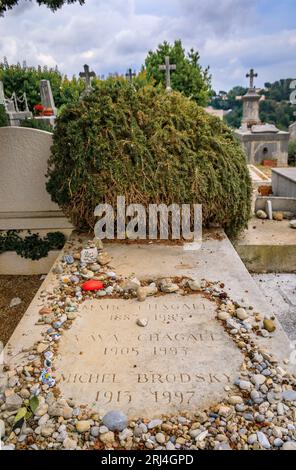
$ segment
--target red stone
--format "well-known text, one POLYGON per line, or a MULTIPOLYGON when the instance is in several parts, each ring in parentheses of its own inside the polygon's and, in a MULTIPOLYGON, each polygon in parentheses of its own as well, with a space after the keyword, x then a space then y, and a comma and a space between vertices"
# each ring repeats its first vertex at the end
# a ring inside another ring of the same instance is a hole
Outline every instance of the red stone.
POLYGON ((104 284, 100 281, 96 280, 88 280, 82 284, 82 289, 85 291, 91 291, 100 290, 104 288, 104 284))

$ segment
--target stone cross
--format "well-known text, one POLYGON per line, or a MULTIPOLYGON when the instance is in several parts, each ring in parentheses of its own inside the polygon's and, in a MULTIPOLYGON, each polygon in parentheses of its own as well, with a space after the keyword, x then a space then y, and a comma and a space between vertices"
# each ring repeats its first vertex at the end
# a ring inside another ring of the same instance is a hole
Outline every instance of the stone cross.
POLYGON ((170 72, 172 70, 176 70, 176 65, 174 64, 170 64, 170 61, 169 56, 166 56, 165 59, 165 64, 161 65, 159 65, 159 70, 165 71, 166 73, 166 89, 168 92, 172 91, 171 85, 170 72))
POLYGON ((129 80, 131 82, 133 81, 133 77, 137 76, 136 75, 136 73, 131 71, 133 70, 130 67, 125 75, 128 81, 129 80))
POLYGON ((95 72, 91 71, 90 73, 89 67, 86 63, 84 66, 84 72, 80 72, 79 75, 80 77, 84 79, 86 83, 86 87, 87 89, 91 89, 91 78, 96 76, 95 72))
POLYGON ((46 80, 40 80, 40 90, 41 102, 42 106, 46 109, 50 108, 53 109, 54 114, 56 114, 56 109, 51 88, 50 81, 46 80))
POLYGON ((253 89, 254 87, 254 78, 258 77, 258 74, 254 72, 254 69, 251 69, 249 73, 245 76, 248 78, 250 78, 250 89, 253 89))

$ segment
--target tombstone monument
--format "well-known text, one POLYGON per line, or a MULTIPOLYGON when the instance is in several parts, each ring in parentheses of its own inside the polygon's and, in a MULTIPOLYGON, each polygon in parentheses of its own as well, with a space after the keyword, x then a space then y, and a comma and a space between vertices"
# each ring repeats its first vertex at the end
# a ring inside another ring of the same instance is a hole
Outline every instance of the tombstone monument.
POLYGON ((49 80, 40 80, 40 90, 41 102, 42 106, 46 109, 51 109, 53 110, 53 114, 56 115, 56 109, 53 96, 51 87, 50 82, 49 80))
POLYGON ((89 65, 85 64, 84 67, 84 72, 80 72, 79 74, 80 78, 84 79, 86 86, 85 90, 82 92, 81 97, 82 98, 86 96, 92 91, 93 91, 93 86, 92 88, 91 82, 92 78, 95 78, 96 76, 95 72, 93 71, 90 72, 89 67, 89 65))
POLYGON ((131 71, 133 70, 130 67, 125 75, 126 79, 132 83, 133 79, 136 75, 136 73, 131 71))
POLYGON ((289 132, 280 131, 276 126, 272 124, 262 123, 259 116, 261 96, 258 94, 254 85, 254 78, 259 77, 252 68, 246 77, 250 79, 249 87, 247 93, 242 97, 243 105, 243 115, 240 128, 234 132, 244 147, 247 160, 249 164, 262 164, 264 160, 275 160, 278 166, 287 166, 288 160, 288 150, 289 132))
POLYGON ((20 126, 21 121, 32 117, 32 113, 29 110, 26 95, 26 93, 19 97, 17 97, 15 91, 9 99, 5 96, 3 83, 4 82, 0 81, 0 105, 2 104, 8 116, 11 126, 20 126), (20 103, 24 109, 20 111, 18 104, 20 103))
POLYGON ((176 65, 174 64, 170 64, 170 60, 169 56, 166 56, 165 59, 165 64, 159 65, 159 70, 164 71, 165 71, 166 75, 166 90, 167 92, 171 92, 172 91, 171 84, 171 78, 170 76, 171 70, 176 70, 176 65))

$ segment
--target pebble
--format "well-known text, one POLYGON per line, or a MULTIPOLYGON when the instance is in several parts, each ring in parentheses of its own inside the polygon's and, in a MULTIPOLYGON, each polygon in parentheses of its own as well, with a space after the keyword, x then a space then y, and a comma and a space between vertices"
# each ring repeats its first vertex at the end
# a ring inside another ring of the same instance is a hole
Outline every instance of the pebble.
POLYGON ((244 308, 239 308, 236 310, 236 314, 237 318, 238 318, 243 321, 244 320, 248 318, 249 316, 244 308))
POLYGON ((259 387, 265 383, 266 379, 266 377, 264 375, 260 374, 256 374, 252 376, 252 379, 251 379, 254 384, 258 387, 259 387))
POLYGON ((67 436, 63 442, 63 447, 68 450, 75 450, 77 447, 77 441, 68 437, 67 436))
POLYGON ((198 280, 189 280, 188 283, 189 288, 193 291, 197 291, 201 290, 202 286, 201 287, 201 282, 198 280))
POLYGON ((71 265, 74 263, 74 257, 71 255, 64 255, 63 260, 66 264, 71 265))
POLYGON ((35 416, 40 417, 45 416, 43 415, 47 414, 48 409, 49 405, 46 403, 41 403, 37 408, 34 414, 35 416))
POLYGON ((101 252, 103 253, 99 253, 98 258, 98 260, 99 264, 104 266, 105 265, 109 264, 111 262, 111 258, 107 252, 101 252))
POLYGON ((179 290, 179 286, 177 284, 173 283, 169 283, 167 284, 162 284, 161 287, 161 291, 165 293, 174 293, 178 291, 179 290))
POLYGON ((50 425, 46 424, 42 426, 41 427, 41 435, 44 437, 49 437, 53 434, 54 430, 54 429, 53 425, 50 425))
POLYGON ((5 435, 5 424, 3 420, 0 420, 0 438, 4 437, 5 435))
POLYGON ((102 434, 109 432, 109 431, 108 427, 107 427, 103 425, 99 427, 99 433, 102 434))
POLYGON ((139 437, 143 435, 141 434, 146 434, 148 430, 147 426, 143 423, 139 423, 141 424, 136 425, 134 429, 134 435, 135 437, 139 437))
POLYGON ((295 229, 296 229, 296 220, 291 220, 289 224, 290 228, 295 229))
POLYGON ((243 398, 240 396, 231 396, 228 400, 229 403, 233 405, 242 404, 243 402, 243 398))
POLYGON ((167 441, 169 442, 166 444, 166 450, 172 451, 175 450, 175 446, 171 441, 167 441))
MULTIPOLYGON (((92 436, 96 438, 97 437, 98 437, 100 433, 100 429, 99 426, 92 426, 90 432, 92 436)), ((108 433, 108 430, 107 431, 108 433)))
POLYGON ((133 435, 133 431, 131 429, 125 428, 124 430, 119 433, 119 437, 120 441, 124 441, 132 437, 133 435))
POLYGON ((287 442, 286 442, 282 445, 281 450, 292 450, 296 451, 296 441, 289 441, 287 442))
POLYGON ((83 421, 78 421, 76 424, 76 430, 80 433, 88 432, 90 430, 91 424, 90 420, 81 420, 83 421))
POLYGON ((276 328, 275 323, 270 319, 264 319, 263 324, 263 325, 265 329, 266 330, 271 333, 272 332, 274 332, 276 328))
POLYGON ((154 419, 150 421, 147 426, 149 430, 159 426, 161 426, 161 425, 163 421, 160 419, 154 419))
POLYGON ((283 439, 277 438, 273 440, 275 441, 273 442, 274 446, 278 447, 282 447, 284 443, 282 440, 283 439))
POLYGON ((141 285, 140 281, 136 278, 131 278, 133 279, 127 279, 122 285, 123 292, 136 291, 141 285))
POLYGON ((257 437, 259 442, 262 447, 266 449, 270 449, 271 446, 269 441, 266 435, 261 431, 257 431, 257 437))
POLYGON ((239 388, 242 390, 244 390, 249 391, 252 387, 252 386, 251 382, 243 380, 240 380, 238 384, 239 388))
POLYGON ((249 445, 253 445, 256 441, 257 443, 257 436, 256 434, 252 434, 248 437, 248 441, 247 441, 249 445))
POLYGON ((15 307, 22 303, 22 300, 18 297, 16 297, 12 299, 9 306, 11 308, 15 307))
POLYGON ((111 431, 121 431, 127 427, 128 421, 127 417, 124 413, 120 411, 115 410, 109 412, 105 415, 104 416, 102 420, 103 424, 111 431))
POLYGON ((217 315, 218 319, 225 321, 226 320, 229 318, 230 318, 230 314, 226 311, 219 311, 217 315))
POLYGON ((296 401, 296 391, 291 390, 287 390, 282 393, 282 397, 284 401, 296 401))
POLYGON ((166 438, 164 434, 162 433, 157 433, 155 437, 156 441, 160 444, 164 444, 166 442, 166 438))
POLYGON ((256 217, 260 219, 267 219, 267 217, 268 217, 266 212, 262 210, 258 210, 256 213, 256 217))
POLYGON ((206 431, 203 431, 195 438, 196 442, 201 442, 206 438, 208 434, 208 430, 204 430, 206 431))
POLYGON ((100 439, 107 447, 111 447, 114 443, 114 439, 115 437, 113 432, 111 431, 107 431, 109 432, 100 435, 100 439))
POLYGON ((137 321, 137 325, 141 327, 146 327, 148 324, 148 319, 146 318, 138 318, 137 321))
POLYGON ((9 411, 13 411, 17 410, 22 406, 23 400, 18 394, 12 394, 6 398, 6 402, 5 405, 7 410, 9 411))

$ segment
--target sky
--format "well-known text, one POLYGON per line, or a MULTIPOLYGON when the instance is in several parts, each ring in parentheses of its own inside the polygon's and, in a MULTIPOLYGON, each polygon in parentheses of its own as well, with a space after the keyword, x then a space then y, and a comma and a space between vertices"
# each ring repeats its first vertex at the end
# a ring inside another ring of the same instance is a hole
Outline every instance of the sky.
POLYGON ((253 67, 259 75, 255 82, 257 86, 283 78, 296 78, 296 0, 290 0, 86 0, 82 7, 78 4, 68 5, 53 13, 44 6, 40 7, 34 1, 20 0, 19 5, 0 18, 0 59, 6 56, 10 64, 25 61, 29 65, 37 65, 58 66, 60 71, 70 76, 83 70, 83 64, 87 63, 99 75, 116 72, 125 73, 129 67, 139 71, 148 51, 154 49, 165 40, 172 42, 176 39, 181 39, 187 51, 192 47, 200 53, 202 67, 210 66, 213 87, 216 91, 227 90, 236 85, 247 86, 246 72, 253 67))

